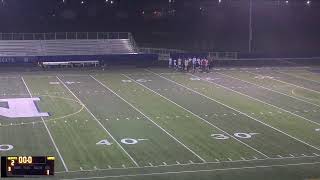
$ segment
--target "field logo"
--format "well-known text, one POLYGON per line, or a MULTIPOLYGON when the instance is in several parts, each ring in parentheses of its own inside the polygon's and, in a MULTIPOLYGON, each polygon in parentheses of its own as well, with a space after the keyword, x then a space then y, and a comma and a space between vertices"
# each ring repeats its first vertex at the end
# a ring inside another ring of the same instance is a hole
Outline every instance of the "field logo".
POLYGON ((35 102, 36 101, 40 101, 40 98, 14 98, 10 99, 0 99, 0 104, 6 104, 6 107, 0 106, 0 116, 6 117, 9 118, 22 118, 41 117, 45 117, 49 116, 49 114, 44 112, 43 113, 39 112, 39 111, 35 102))

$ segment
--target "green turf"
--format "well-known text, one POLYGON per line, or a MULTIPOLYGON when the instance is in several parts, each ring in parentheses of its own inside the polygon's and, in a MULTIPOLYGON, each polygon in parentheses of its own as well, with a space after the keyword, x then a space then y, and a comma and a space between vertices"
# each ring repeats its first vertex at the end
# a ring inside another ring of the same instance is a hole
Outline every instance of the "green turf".
MULTIPOLYGON (((320 86, 318 74, 307 70, 290 68, 273 70, 252 68, 247 70, 235 69, 216 70, 212 73, 197 73, 193 75, 162 69, 131 69, 109 71, 73 72, 56 72, 28 73, 7 78, 8 74, 0 74, 0 99, 31 97, 40 97, 41 101, 37 103, 40 111, 49 112, 51 116, 42 118, 25 118, 11 119, 0 116, 0 144, 10 144, 14 148, 9 151, 0 151, 0 155, 54 155, 56 159, 56 179, 92 178, 109 179, 201 179, 315 179, 320 177, 320 130, 320 86), (110 144, 96 144, 102 140, 107 140, 110 144)), ((1 107, 6 106, 2 102, 1 107)))

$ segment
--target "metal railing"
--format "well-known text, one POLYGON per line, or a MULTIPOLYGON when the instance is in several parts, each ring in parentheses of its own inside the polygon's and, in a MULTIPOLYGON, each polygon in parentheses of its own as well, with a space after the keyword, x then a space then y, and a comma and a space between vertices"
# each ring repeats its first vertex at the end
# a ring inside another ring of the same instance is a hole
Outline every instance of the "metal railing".
POLYGON ((234 60, 238 59, 238 52, 209 52, 209 57, 213 57, 214 59, 221 60, 234 60))
POLYGON ((133 38, 130 32, 54 32, 50 33, 0 33, 0 40, 54 40, 85 39, 128 39, 133 38))
POLYGON ((138 48, 141 50, 138 52, 142 53, 153 54, 167 54, 182 53, 186 53, 186 51, 182 50, 173 49, 157 48, 138 48))

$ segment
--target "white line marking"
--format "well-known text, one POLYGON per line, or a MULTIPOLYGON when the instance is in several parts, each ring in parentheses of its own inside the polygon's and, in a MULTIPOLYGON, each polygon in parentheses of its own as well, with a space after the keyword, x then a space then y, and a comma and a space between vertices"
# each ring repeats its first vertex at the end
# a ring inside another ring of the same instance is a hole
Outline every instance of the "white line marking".
MULTIPOLYGON (((249 115, 238 110, 223 103, 207 96, 191 89, 170 79, 164 77, 155 73, 153 73, 163 78, 168 80, 169 81, 181 86, 193 92, 209 99, 233 110, 237 112, 254 120, 277 131, 288 136, 289 137, 309 146, 315 149, 320 151, 320 148, 314 146, 301 140, 286 133, 274 127, 259 120, 249 115)), ((147 71, 149 71, 148 69, 147 71)), ((150 72, 152 72, 151 70, 150 72)))
POLYGON ((265 89, 276 93, 281 94, 285 96, 290 97, 297 100, 310 104, 316 106, 320 107, 320 105, 312 103, 308 101, 306 101, 302 99, 292 96, 289 95, 275 90, 262 86, 259 85, 245 80, 238 78, 222 73, 216 72, 217 74, 221 74, 221 75, 235 79, 249 84, 259 87, 263 89, 265 89))
POLYGON ((116 143, 123 151, 131 160, 138 168, 139 166, 138 164, 133 158, 121 145, 112 135, 103 125, 96 117, 86 106, 76 95, 72 92, 66 84, 64 84, 62 80, 57 76, 56 77, 67 90, 75 97, 78 101, 87 111, 96 121, 107 133, 116 143))
MULTIPOLYGON (((292 157, 285 157, 281 158, 275 157, 276 158, 254 159, 237 160, 231 161, 220 161, 216 159, 216 161, 206 162, 205 163, 201 162, 197 163, 192 163, 197 165, 204 164, 212 164, 229 163, 247 162, 261 161, 274 160, 279 160, 296 159, 311 158, 315 158, 319 157, 319 155, 317 156, 310 156, 302 157, 304 156, 292 157)), ((188 164, 179 164, 181 165, 173 164, 168 165, 164 162, 162 163, 167 165, 161 165, 150 167, 148 168, 155 168, 165 166, 171 167, 172 166, 188 166, 188 164)), ((110 168, 108 169, 90 170, 83 170, 88 172, 97 171, 109 171, 110 169, 110 168)), ((76 173, 80 171, 70 171, 68 172, 62 171, 58 172, 54 172, 58 174, 65 173, 76 173)), ((129 167, 125 169, 145 169, 145 167, 129 167)), ((116 169, 117 170, 124 170, 124 168, 112 168, 112 170, 116 169)))
POLYGON ((249 169, 268 168, 281 167, 296 166, 309 165, 313 165, 320 164, 320 162, 311 162, 309 163, 302 163, 288 164, 270 165, 252 166, 248 166, 232 168, 228 168, 212 169, 193 170, 185 171, 173 171, 154 173, 148 173, 142 174, 144 173, 138 174, 132 174, 122 175, 106 176, 86 177, 79 178, 63 179, 61 180, 77 180, 96 179, 116 178, 129 177, 148 176, 160 175, 177 174, 189 173, 208 172, 222 171, 239 170, 249 169))
MULTIPOLYGON (((140 85, 156 94, 170 102, 181 108, 198 118, 204 122, 217 129, 226 134, 230 137, 242 144, 251 149, 268 158, 268 156, 254 148, 247 144, 236 138, 232 135, 215 125, 206 120, 198 115, 185 108, 171 100, 164 96, 158 93, 142 84, 133 80, 135 82, 140 85)), ((131 79, 133 79, 129 77, 124 75, 126 77, 131 79)), ((158 76, 162 77, 161 75, 158 76)))
MULTIPOLYGON (((58 154, 59 158, 60 158, 63 165, 67 173, 69 171, 67 166, 57 146, 50 131, 45 122, 43 117, 41 117, 41 119, 45 127, 52 142, 58 154)), ((21 78, 30 96, 31 98, 32 96, 32 94, 25 81, 22 75, 21 78)))
MULTIPOLYGON (((196 153, 184 144, 172 135, 163 128, 156 123, 149 117, 146 115, 141 111, 126 100, 112 90, 107 86, 100 81, 94 77, 90 75, 91 79, 92 78, 104 87, 114 94, 119 98, 125 102, 138 112, 145 117, 155 125, 168 135, 177 142, 181 145, 187 149, 201 160, 201 161, 206 162, 203 158, 196 153)), ((124 76, 128 78, 128 76, 125 76, 124 74, 124 76)), ((130 78, 132 80, 136 82, 136 81, 130 78)))
POLYGON ((148 164, 152 167, 153 167, 153 164, 151 163, 148 164))
POLYGON ((282 74, 285 74, 289 76, 296 77, 297 78, 306 80, 318 83, 320 83, 319 81, 314 80, 303 77, 304 76, 294 75, 292 74, 279 71, 275 71, 282 74))
MULTIPOLYGON (((270 79, 272 80, 280 82, 286 84, 298 87, 304 89, 317 93, 320 93, 320 92, 315 90, 311 89, 305 87, 290 83, 277 79, 270 79)), ((252 72, 246 71, 251 74, 260 75, 252 72)))
MULTIPOLYGON (((273 107, 288 113, 292 115, 296 116, 310 122, 320 126, 320 123, 310 120, 304 117, 287 110, 284 109, 274 105, 261 100, 248 95, 235 90, 229 88, 225 86, 218 84, 214 82, 203 79, 202 80, 215 85, 218 86, 222 87, 228 90, 244 96, 254 100, 262 103, 273 107)), ((192 76, 200 78, 201 77, 196 76, 191 74, 192 76)), ((268 113, 272 114, 272 112, 270 112, 268 113)), ((261 111, 260 114, 263 114, 261 111)))

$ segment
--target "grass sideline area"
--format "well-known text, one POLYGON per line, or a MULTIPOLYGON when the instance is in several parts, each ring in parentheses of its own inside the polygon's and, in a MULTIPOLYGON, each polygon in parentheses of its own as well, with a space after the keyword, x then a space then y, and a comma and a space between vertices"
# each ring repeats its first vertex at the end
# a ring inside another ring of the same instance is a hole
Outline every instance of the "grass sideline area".
MULTIPOLYGON (((0 156, 15 155, 52 155, 56 157, 56 169, 55 179, 179 179, 250 179, 295 180, 320 179, 320 80, 319 67, 305 67, 241 68, 215 68, 209 73, 182 73, 163 68, 137 69, 128 69, 101 71, 58 72, 50 71, 44 72, 0 73, 0 99, 31 98, 41 98, 36 104, 40 112, 48 112, 51 116, 45 117, 11 118, 0 116, 0 145, 11 145, 13 149, 0 151, 0 156)), ((0 103, 0 108, 6 108, 6 103, 0 103)))

